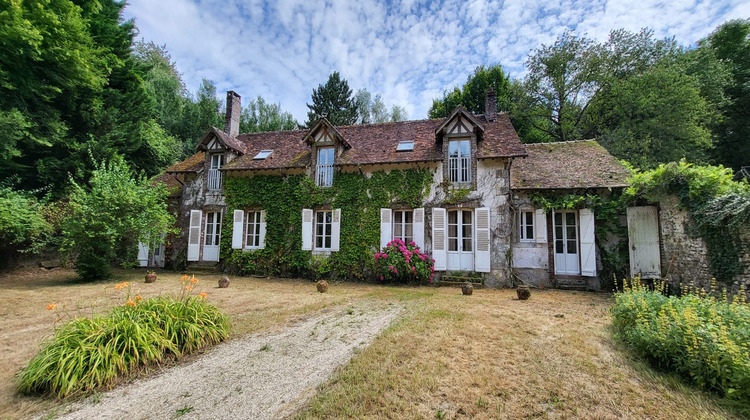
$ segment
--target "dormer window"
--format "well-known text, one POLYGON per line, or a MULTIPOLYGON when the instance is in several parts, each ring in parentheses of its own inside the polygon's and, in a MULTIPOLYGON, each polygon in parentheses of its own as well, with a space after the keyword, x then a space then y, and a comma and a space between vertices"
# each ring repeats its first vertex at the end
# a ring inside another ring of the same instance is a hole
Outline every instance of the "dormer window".
POLYGON ((333 170, 335 151, 334 147, 318 147, 317 152, 316 181, 316 185, 323 187, 329 187, 332 185, 333 175, 333 170))
POLYGON ((210 165, 208 173, 208 190, 217 190, 221 189, 221 174, 220 169, 223 164, 224 158, 223 154, 216 153, 210 155, 210 165))
POLYGON ((471 176, 471 144, 469 139, 462 139, 460 140, 451 140, 448 147, 449 151, 449 181, 452 183, 469 183, 472 181, 471 176))

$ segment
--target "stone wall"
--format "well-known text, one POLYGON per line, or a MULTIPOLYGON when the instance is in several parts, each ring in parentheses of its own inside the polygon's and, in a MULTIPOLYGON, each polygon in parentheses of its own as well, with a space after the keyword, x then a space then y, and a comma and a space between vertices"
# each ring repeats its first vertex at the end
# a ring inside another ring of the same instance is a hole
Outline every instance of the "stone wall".
MULTIPOLYGON (((705 241, 699 236, 695 223, 687 212, 681 208, 677 196, 667 196, 660 201, 659 206, 660 239, 661 257, 661 271, 673 288, 677 287, 681 284, 690 284, 708 289, 712 278, 714 277, 708 259, 708 251, 705 241)), ((735 278, 729 288, 730 293, 736 292, 743 283, 746 289, 750 289, 750 228, 741 234, 741 242, 735 245, 741 248, 741 260, 744 266, 744 272, 735 278)))

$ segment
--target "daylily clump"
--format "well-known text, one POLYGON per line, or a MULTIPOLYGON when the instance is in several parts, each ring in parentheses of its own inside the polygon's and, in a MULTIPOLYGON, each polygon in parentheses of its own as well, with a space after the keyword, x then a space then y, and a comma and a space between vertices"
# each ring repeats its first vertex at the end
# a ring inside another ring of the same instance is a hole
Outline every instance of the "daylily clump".
POLYGON ((414 241, 410 241, 407 245, 403 240, 397 238, 388 243, 381 252, 375 253, 375 269, 379 276, 381 281, 386 282, 409 283, 417 283, 432 282, 434 277, 434 260, 427 254, 422 252, 414 241))

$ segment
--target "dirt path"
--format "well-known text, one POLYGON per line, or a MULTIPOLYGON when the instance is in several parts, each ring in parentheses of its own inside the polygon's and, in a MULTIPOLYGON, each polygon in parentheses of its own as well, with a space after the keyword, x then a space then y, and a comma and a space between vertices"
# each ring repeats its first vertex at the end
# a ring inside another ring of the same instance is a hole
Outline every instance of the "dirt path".
POLYGON ((306 402, 315 392, 315 388, 330 377, 335 368, 347 362, 357 350, 366 346, 402 312, 401 306, 379 302, 357 301, 348 306, 304 317, 279 333, 250 335, 218 346, 190 363, 172 368, 157 376, 137 381, 101 395, 97 403, 92 399, 70 406, 63 419, 170 419, 175 417, 209 419, 246 418, 261 419, 280 418, 292 413, 306 402))

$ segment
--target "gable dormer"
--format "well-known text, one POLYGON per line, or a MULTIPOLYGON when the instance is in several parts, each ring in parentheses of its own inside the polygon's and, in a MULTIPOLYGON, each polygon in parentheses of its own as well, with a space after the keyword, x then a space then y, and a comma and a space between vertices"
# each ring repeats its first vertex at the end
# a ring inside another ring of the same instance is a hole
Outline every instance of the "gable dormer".
POLYGON ((201 139, 196 148, 199 151, 205 151, 205 157, 206 189, 210 191, 216 191, 221 190, 222 184, 222 177, 221 168, 236 157, 245 153, 244 152, 237 141, 231 138, 224 132, 212 126, 211 128, 201 139))
POLYGON ((336 128, 325 118, 321 118, 308 132, 303 139, 305 143, 311 147, 311 164, 316 184, 321 187, 329 187, 332 185, 334 169, 338 157, 347 149, 351 148, 351 146, 336 128))
POLYGON ((435 131, 436 140, 442 143, 442 149, 444 158, 443 169, 443 176, 445 181, 454 186, 476 188, 477 144, 482 138, 485 127, 470 113, 459 105, 441 124, 435 131))

